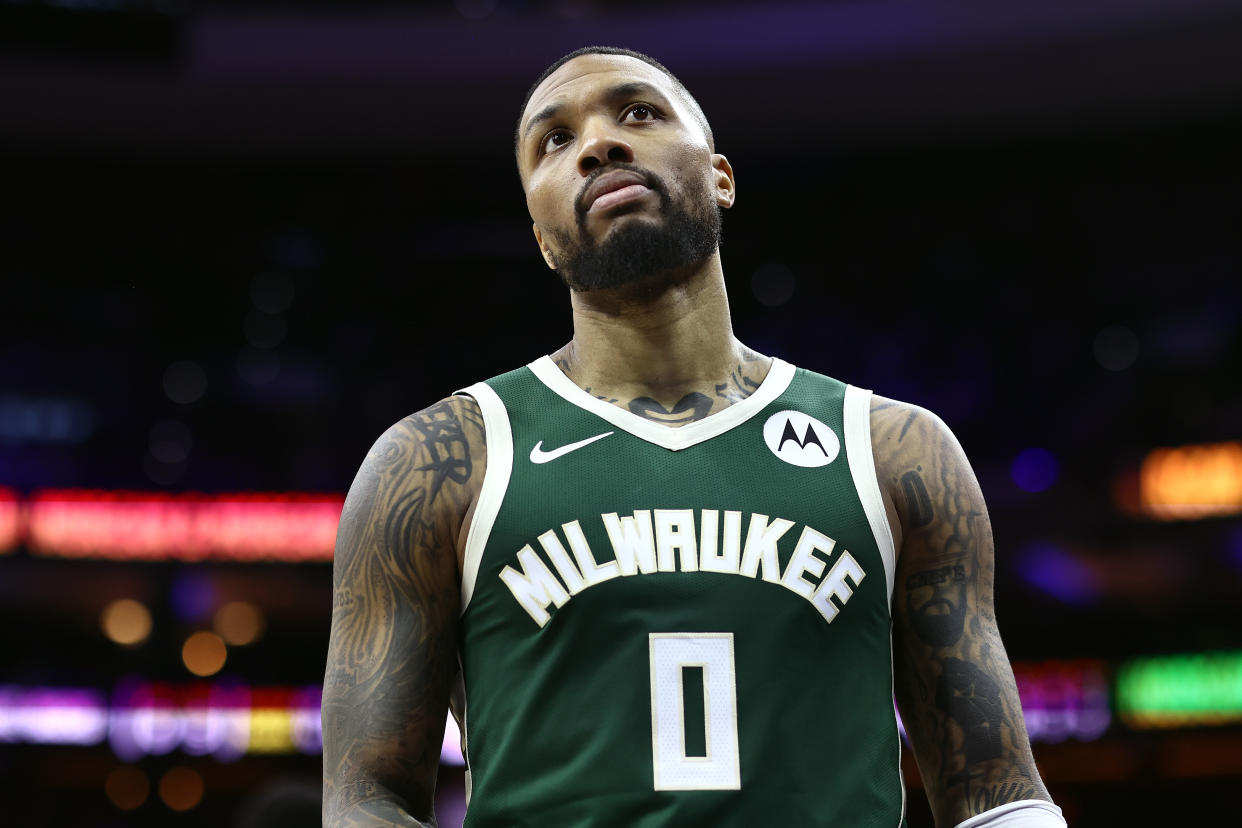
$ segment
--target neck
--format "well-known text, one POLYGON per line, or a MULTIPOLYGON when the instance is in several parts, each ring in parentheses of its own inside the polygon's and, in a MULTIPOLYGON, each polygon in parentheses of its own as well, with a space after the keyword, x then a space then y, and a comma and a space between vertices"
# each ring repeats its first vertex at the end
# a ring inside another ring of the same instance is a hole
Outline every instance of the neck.
MULTIPOLYGON (((746 348, 734 337, 718 251, 702 264, 685 273, 639 282, 620 289, 571 293, 575 336, 571 342, 551 356, 574 382, 594 394, 625 404, 639 398, 650 398, 670 409, 692 392, 709 393, 718 386, 736 386, 730 379, 740 372, 753 383, 764 375, 771 361, 746 348)), ((747 393, 720 396, 723 406, 736 401, 747 393)))

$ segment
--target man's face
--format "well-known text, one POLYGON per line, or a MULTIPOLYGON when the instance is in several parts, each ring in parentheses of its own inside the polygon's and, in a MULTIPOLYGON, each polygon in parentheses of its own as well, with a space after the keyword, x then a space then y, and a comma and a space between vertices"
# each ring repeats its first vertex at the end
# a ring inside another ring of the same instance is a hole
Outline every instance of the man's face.
POLYGON ((705 260, 717 249, 720 229, 719 209, 733 203, 733 179, 727 160, 711 152, 705 132, 673 81, 656 68, 629 56, 583 55, 559 67, 533 93, 519 124, 518 161, 537 240, 548 264, 576 291, 618 287, 654 274, 676 274, 705 260))

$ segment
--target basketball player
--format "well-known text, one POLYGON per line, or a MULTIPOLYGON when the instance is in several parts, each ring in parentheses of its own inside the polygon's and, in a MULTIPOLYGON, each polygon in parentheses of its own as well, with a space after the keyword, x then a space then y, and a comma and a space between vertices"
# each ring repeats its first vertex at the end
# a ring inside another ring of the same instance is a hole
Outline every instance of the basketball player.
POLYGON ((595 47, 566 56, 538 79, 523 108, 515 139, 518 164, 539 251, 569 288, 575 334, 562 349, 401 420, 380 438, 361 467, 345 503, 336 547, 333 616, 323 702, 325 825, 433 826, 432 799, 446 711, 451 702, 465 735, 469 828, 508 826, 764 826, 898 827, 905 821, 895 694, 938 825, 998 828, 1064 826, 1034 766, 1011 669, 998 634, 992 601, 993 545, 984 498, 958 442, 937 416, 752 351, 733 337, 719 254, 720 213, 736 199, 734 174, 697 103, 677 79, 652 58, 622 50, 595 47))

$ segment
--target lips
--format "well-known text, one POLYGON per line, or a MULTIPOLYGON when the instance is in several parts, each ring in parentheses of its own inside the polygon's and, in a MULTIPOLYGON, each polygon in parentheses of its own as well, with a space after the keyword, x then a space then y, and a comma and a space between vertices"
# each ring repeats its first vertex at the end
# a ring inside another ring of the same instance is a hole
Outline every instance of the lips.
POLYGON ((600 210, 642 196, 651 191, 646 177, 639 173, 627 170, 615 170, 602 175, 589 186, 583 195, 582 202, 585 211, 600 210))

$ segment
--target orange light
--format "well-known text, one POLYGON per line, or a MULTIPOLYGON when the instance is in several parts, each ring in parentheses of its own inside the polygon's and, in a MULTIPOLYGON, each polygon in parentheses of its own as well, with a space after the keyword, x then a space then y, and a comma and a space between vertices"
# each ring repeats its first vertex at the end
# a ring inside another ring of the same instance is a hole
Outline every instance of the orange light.
POLYGON ((264 619, 260 610, 251 603, 243 601, 233 601, 223 605, 215 612, 213 627, 228 645, 242 646, 252 643, 261 636, 264 628, 264 619))
POLYGON ((192 809, 201 801, 204 791, 204 783, 200 774, 190 768, 180 766, 169 769, 161 778, 159 784, 159 794, 162 801, 172 810, 182 812, 192 809))
POLYGON ((189 636, 183 645, 182 650, 183 663, 191 673, 203 677, 215 674, 223 667, 227 657, 227 648, 221 637, 212 632, 200 631, 189 636))
POLYGON ((0 487, 0 554, 4 554, 12 550, 18 543, 20 532, 20 507, 16 493, 12 490, 5 487, 0 487))
POLYGON ((1144 513, 1161 520, 1191 519, 1242 513, 1242 441, 1155 449, 1144 460, 1140 473, 1140 499, 1144 513))
POLYGON ((149 795, 150 785, 145 773, 133 766, 121 766, 111 771, 105 781, 105 793, 117 808, 124 811, 134 810, 142 805, 149 795))
POLYGON ((104 634, 111 640, 124 646, 133 646, 144 642, 150 634, 152 627, 152 619, 150 613, 142 603, 131 599, 120 599, 110 603, 101 611, 100 622, 104 634))

